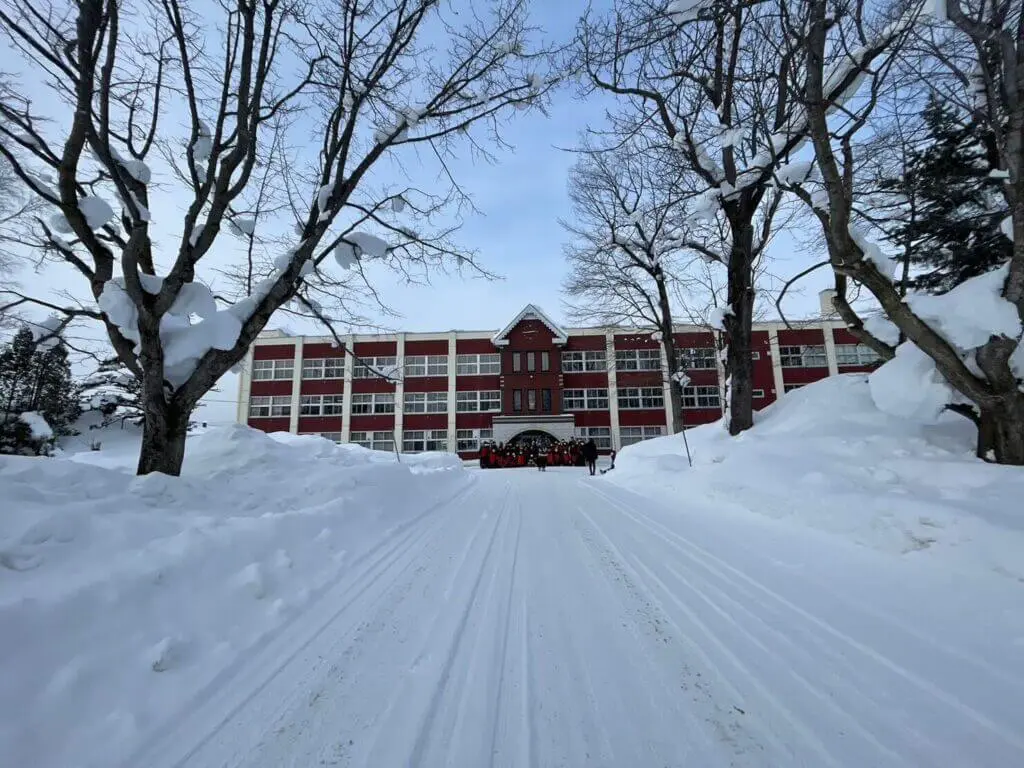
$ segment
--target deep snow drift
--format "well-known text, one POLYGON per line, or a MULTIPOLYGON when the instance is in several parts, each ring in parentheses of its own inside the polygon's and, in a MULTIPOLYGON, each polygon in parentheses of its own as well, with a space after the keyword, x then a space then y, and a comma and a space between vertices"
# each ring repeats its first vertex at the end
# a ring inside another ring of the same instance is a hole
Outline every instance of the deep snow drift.
POLYGON ((189 438, 183 477, 132 476, 138 445, 131 430, 104 430, 104 448, 51 459, 0 457, 0 681, 0 763, 13 766, 111 765, 193 694, 317 599, 318 593, 369 547, 459 491, 471 480, 455 457, 437 453, 405 458, 397 465, 394 455, 334 444, 318 437, 272 436, 234 425, 189 438))
POLYGON ((898 555, 938 559, 944 567, 987 570, 1024 582, 1024 470, 984 463, 974 457, 974 428, 963 418, 950 413, 932 427, 888 415, 875 407, 865 375, 835 376, 794 391, 756 415, 755 428, 733 439, 717 423, 692 429, 686 433, 695 466, 688 468, 682 435, 654 439, 623 449, 608 481, 685 505, 689 499, 711 502, 723 513, 763 515, 826 531, 851 541, 898 555))

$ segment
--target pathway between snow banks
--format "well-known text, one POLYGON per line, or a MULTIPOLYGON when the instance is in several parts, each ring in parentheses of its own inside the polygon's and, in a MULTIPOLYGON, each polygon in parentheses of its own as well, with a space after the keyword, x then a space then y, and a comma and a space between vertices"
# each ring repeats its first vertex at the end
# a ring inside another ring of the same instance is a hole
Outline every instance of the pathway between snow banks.
POLYGON ((573 472, 498 471, 473 473, 474 481, 448 501, 406 522, 353 562, 340 579, 281 632, 218 677, 125 760, 123 766, 373 766, 838 766, 1007 766, 1024 764, 1024 638, 1020 584, 998 576, 950 577, 930 565, 894 558, 818 532, 720 516, 705 502, 692 500, 673 508, 573 472))

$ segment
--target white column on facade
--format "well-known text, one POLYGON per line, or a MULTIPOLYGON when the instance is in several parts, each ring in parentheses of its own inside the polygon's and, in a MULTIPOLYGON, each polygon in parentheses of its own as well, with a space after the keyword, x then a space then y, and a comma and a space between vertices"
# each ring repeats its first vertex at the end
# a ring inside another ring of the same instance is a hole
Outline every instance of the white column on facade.
POLYGON ((457 451, 457 405, 456 398, 457 366, 457 335, 454 331, 449 333, 448 340, 448 400, 447 404, 448 412, 447 429, 448 451, 453 453, 457 451))
POLYGON ((295 348, 293 362, 293 371, 290 414, 289 425, 289 432, 294 433, 298 433, 298 427, 301 398, 301 387, 303 352, 303 337, 300 336, 295 339, 295 348))
POLYGON ((396 365, 398 373, 395 390, 395 414, 393 428, 395 444, 398 450, 402 451, 403 440, 404 396, 405 354, 405 333, 398 333, 396 337, 396 365))
POLYGON ((354 366, 354 336, 350 335, 344 339, 345 351, 345 365, 344 370, 342 428, 341 441, 345 443, 349 442, 351 430, 352 396, 352 385, 354 366))
POLYGON ((248 417, 249 403, 251 392, 252 373, 255 343, 249 347, 245 356, 239 376, 238 398, 237 411, 237 421, 241 424, 248 424, 248 417))
POLYGON ((781 358, 781 354, 778 336, 778 329, 775 327, 769 327, 769 336, 770 352, 773 374, 773 379, 775 390, 775 399, 781 398, 785 391, 781 358))
POLYGON ((671 389, 672 385, 671 373, 668 368, 667 349, 666 344, 674 341, 663 339, 660 345, 660 353, 663 381, 663 395, 666 424, 666 434, 673 435, 673 419, 671 389))
POLYGON ((611 439, 613 449, 617 450, 621 448, 616 369, 615 357, 614 332, 609 330, 605 335, 606 349, 606 365, 607 373, 611 439))
POLYGON ((838 374, 838 365, 833 330, 830 323, 824 322, 822 326, 829 376, 834 376, 838 374))

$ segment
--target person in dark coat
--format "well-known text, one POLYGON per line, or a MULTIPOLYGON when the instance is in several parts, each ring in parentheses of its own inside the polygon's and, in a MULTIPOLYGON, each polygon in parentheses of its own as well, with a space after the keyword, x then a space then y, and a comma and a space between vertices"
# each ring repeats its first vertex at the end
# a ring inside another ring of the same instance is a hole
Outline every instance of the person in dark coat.
POLYGON ((584 445, 582 449, 582 454, 588 468, 591 476, 596 475, 596 463, 598 456, 598 450, 595 442, 593 439, 589 439, 584 445))

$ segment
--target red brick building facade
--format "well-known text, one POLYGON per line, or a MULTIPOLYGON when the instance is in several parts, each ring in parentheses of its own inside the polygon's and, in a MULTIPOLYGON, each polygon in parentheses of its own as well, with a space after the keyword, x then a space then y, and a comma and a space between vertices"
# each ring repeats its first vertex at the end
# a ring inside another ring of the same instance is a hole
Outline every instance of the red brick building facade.
MULTIPOLYGON (((261 430, 316 434, 377 449, 456 451, 465 458, 475 457, 482 441, 507 442, 524 433, 538 431, 559 439, 593 437, 604 451, 668 433, 671 422, 668 377, 661 345, 649 331, 625 328, 562 329, 538 308, 530 304, 501 331, 353 335, 338 346, 326 337, 289 337, 275 331, 262 334, 251 348, 240 381, 239 420, 261 430)), ((823 319, 789 328, 780 323, 757 324, 753 336, 755 410, 766 406, 788 390, 836 373, 870 370, 877 359, 836 320, 823 319)), ((723 374, 717 355, 718 334, 701 327, 679 327, 674 340, 685 361, 690 383, 683 391, 683 423, 688 426, 711 422, 721 417, 723 374)))

